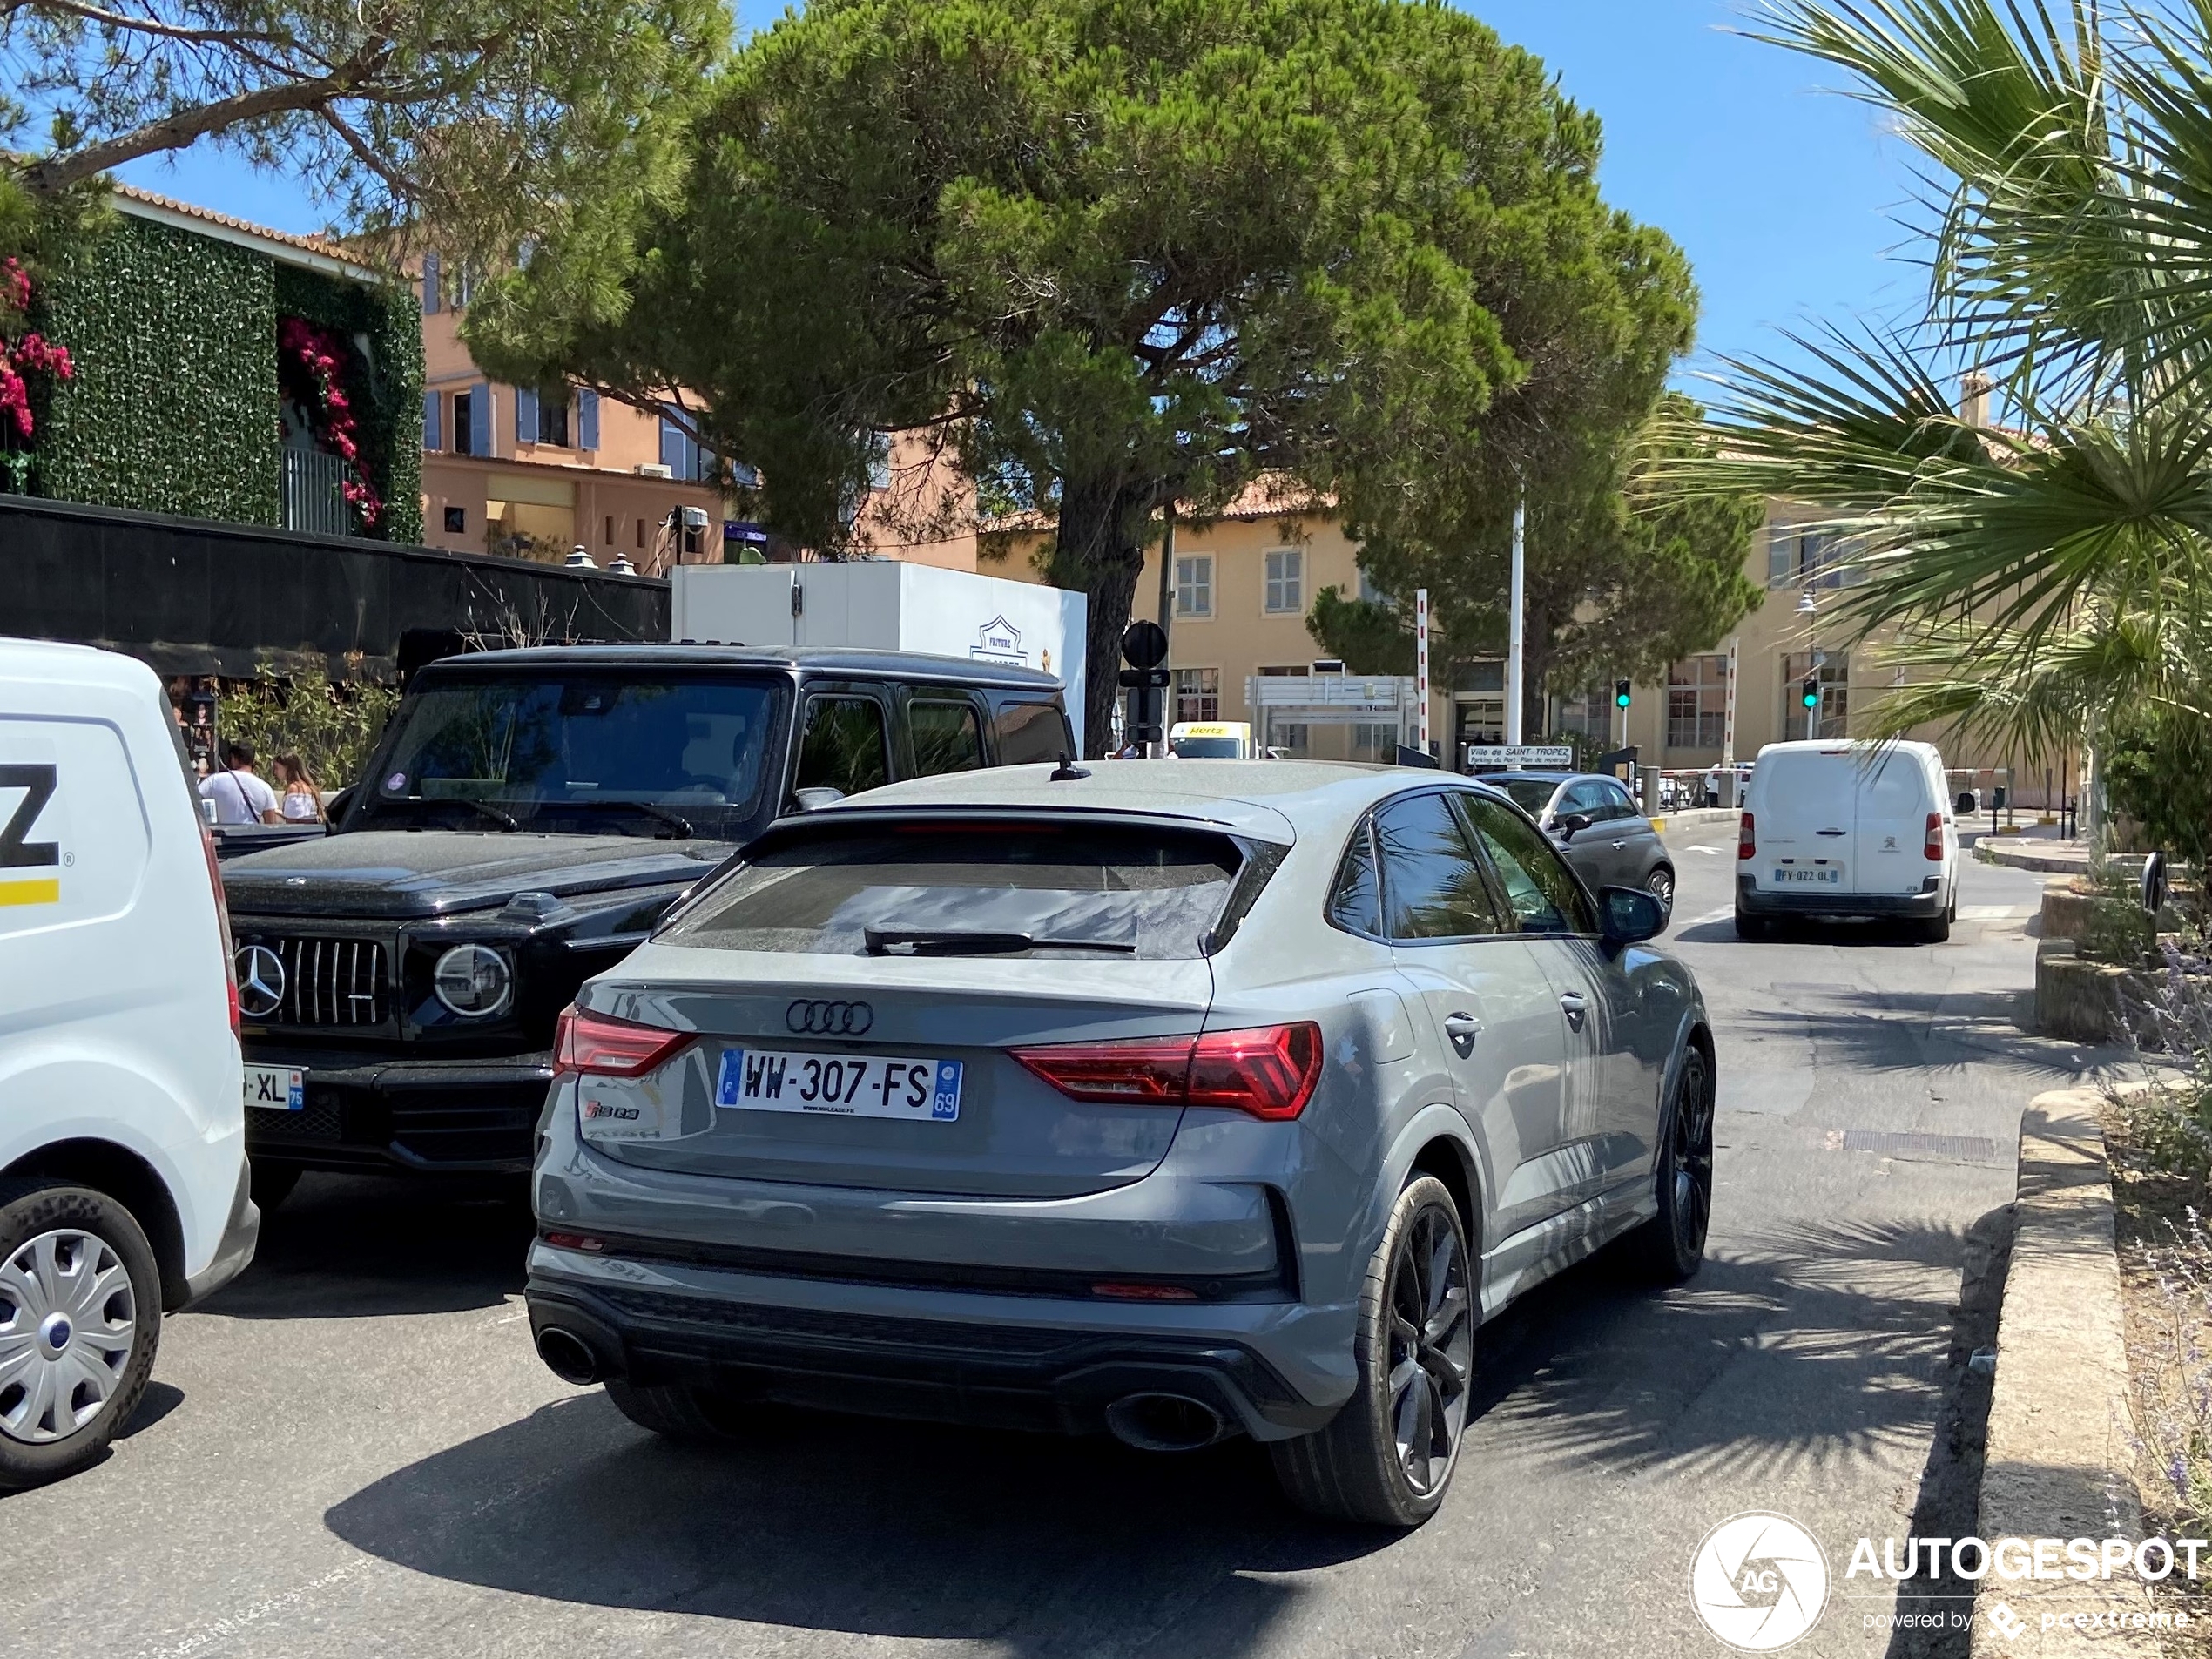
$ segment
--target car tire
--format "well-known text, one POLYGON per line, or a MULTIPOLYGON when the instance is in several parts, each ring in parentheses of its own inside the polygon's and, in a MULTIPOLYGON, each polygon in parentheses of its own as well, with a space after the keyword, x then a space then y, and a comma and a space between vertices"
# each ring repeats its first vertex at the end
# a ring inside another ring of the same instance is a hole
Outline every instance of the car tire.
POLYGON ((296 1187, 304 1171, 300 1166, 250 1160, 250 1196, 253 1202, 265 1216, 272 1213, 282 1204, 296 1187))
POLYGON ((1917 934, 1920 942, 1930 945, 1946 943, 1951 937, 1952 917, 1947 911, 1932 918, 1923 921, 1918 924, 1917 934))
POLYGON ((1366 1272, 1354 1342, 1357 1381, 1352 1398, 1324 1429, 1269 1446, 1278 1483, 1291 1501, 1316 1516, 1405 1529, 1420 1526, 1440 1508, 1456 1464, 1471 1396, 1474 1330, 1478 1313, 1474 1266, 1463 1220, 1448 1189, 1433 1177, 1421 1175, 1401 1190, 1366 1272))
POLYGON ((1670 919, 1675 900, 1676 878, 1674 871, 1666 865, 1656 866, 1648 874, 1644 882, 1644 889, 1661 902, 1664 913, 1670 919))
POLYGON ((1773 932, 1773 924, 1770 919, 1754 916, 1738 909, 1734 915, 1735 932, 1739 939, 1749 941, 1760 941, 1771 938, 1773 932))
POLYGON ((1629 1236, 1626 1244, 1643 1278, 1665 1285, 1683 1283, 1696 1274, 1703 1264, 1710 1220, 1712 1192, 1715 1088, 1711 1062, 1695 1044, 1686 1050, 1662 1129, 1654 1179, 1658 1212, 1629 1236))
POLYGON ((104 1193, 64 1182, 32 1180, 0 1182, 0 1489, 30 1487, 66 1477, 96 1461, 136 1410, 150 1377, 159 1339, 163 1293, 158 1268, 144 1231, 125 1207, 104 1193))
POLYGON ((724 1443, 738 1437, 742 1424, 734 1401, 711 1390, 685 1385, 640 1385, 612 1377, 603 1385, 609 1399, 632 1423, 665 1439, 686 1444, 724 1443))

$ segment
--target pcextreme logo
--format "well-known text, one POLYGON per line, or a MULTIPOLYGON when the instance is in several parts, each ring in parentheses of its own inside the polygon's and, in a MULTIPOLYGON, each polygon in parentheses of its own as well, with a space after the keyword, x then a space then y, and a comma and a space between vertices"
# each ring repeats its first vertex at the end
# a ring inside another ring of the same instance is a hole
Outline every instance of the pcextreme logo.
POLYGON ((1795 1643, 1817 1622, 1828 1599, 1829 1575, 1824 1552, 1804 1528, 1783 1515, 1750 1511, 1723 1521, 1705 1536, 1693 1556, 1689 1585, 1691 1603, 1709 1631, 1723 1643, 1744 1652, 1772 1652, 1795 1643))
POLYGON ((26 877, 14 873, 23 870, 58 869, 64 860, 57 841, 30 842, 27 837, 57 788, 57 769, 51 765, 34 764, 0 764, 0 791, 20 790, 25 792, 4 826, 0 826, 0 906, 38 905, 60 901, 59 875, 26 877))

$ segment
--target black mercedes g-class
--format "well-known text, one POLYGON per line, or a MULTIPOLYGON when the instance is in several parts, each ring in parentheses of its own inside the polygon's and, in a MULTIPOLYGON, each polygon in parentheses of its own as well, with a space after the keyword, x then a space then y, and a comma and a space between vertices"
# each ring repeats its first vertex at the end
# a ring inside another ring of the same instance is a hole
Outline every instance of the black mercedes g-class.
POLYGON ((675 900, 778 817, 907 777, 1056 759, 1076 750, 1056 680, 1046 674, 987 662, 874 651, 634 645, 538 648, 448 658, 421 669, 326 838, 234 858, 223 864, 242 1015, 253 1195, 265 1208, 281 1201, 304 1170, 526 1171, 549 1081, 555 1019, 584 978, 619 961, 675 900))

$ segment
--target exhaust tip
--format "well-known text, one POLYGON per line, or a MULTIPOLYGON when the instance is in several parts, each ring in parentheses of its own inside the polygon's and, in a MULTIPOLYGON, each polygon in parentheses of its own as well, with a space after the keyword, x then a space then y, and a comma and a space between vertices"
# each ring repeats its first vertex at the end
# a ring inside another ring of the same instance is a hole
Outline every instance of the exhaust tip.
POLYGON ((536 1347, 541 1359, 560 1379, 576 1386, 585 1386, 601 1381, 604 1373, 597 1356, 587 1340, 560 1326, 547 1326, 536 1334, 536 1347))
POLYGON ((1106 1423, 1115 1438, 1133 1448, 1149 1452, 1177 1452, 1196 1450, 1226 1438, 1231 1428, 1218 1411, 1206 1403, 1187 1396, 1155 1393, 1127 1395, 1108 1406, 1106 1423))

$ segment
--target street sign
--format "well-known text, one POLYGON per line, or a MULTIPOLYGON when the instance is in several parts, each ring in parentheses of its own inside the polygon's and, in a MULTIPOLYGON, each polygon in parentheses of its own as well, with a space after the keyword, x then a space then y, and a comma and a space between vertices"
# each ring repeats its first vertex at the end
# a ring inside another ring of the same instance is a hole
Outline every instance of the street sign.
POLYGON ((1469 745, 1466 749, 1467 765, 1472 768, 1518 768, 1563 769, 1573 766, 1573 750, 1567 745, 1469 745))
POLYGON ((1117 678, 1119 685, 1126 687, 1164 689, 1171 683, 1171 671, 1159 668, 1136 668, 1119 671, 1117 678))
POLYGON ((1144 617, 1131 623, 1125 631, 1122 643, 1123 658, 1133 667, 1143 670, 1155 669, 1166 659, 1170 648, 1168 636, 1157 622, 1144 617))

